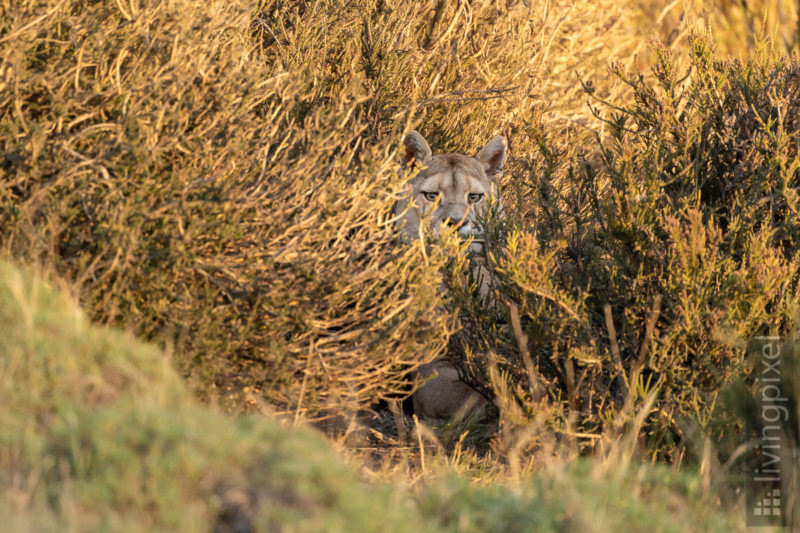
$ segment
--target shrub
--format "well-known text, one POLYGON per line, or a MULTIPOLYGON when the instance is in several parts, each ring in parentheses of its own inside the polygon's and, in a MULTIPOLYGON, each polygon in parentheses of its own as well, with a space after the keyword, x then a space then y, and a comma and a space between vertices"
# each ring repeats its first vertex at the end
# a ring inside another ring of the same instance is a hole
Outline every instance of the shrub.
POLYGON ((531 157, 515 204, 516 220, 507 237, 488 249, 487 259, 495 265, 505 295, 520 309, 498 313, 457 291, 471 331, 456 344, 471 346, 474 353, 463 369, 478 386, 515 400, 501 399, 512 425, 543 417, 570 436, 578 428, 595 443, 602 429, 624 424, 633 403, 642 402, 650 393, 657 395, 646 429, 651 452, 662 459, 686 445, 683 422, 694 419, 706 432, 737 431, 714 422, 720 392, 739 378, 749 376, 753 365, 745 356, 748 343, 759 334, 788 334, 798 309, 798 188, 800 184, 799 127, 800 64, 796 58, 777 58, 763 45, 748 63, 717 58, 706 35, 695 31, 690 38, 692 68, 684 73, 675 68, 669 51, 656 46, 657 63, 650 78, 613 64, 610 72, 633 90, 631 102, 610 102, 597 96, 590 81, 583 83, 598 118, 601 106, 609 109, 608 138, 598 137, 597 152, 574 150, 571 154, 553 148, 544 131, 534 132, 541 141, 539 155, 531 157), (543 386, 547 401, 540 403, 535 386, 543 386), (473 347, 483 338, 482 352, 473 347), (524 363, 531 356, 536 368, 524 363))
POLYGON ((318 417, 408 392, 407 372, 443 353, 448 342, 470 380, 497 401, 505 429, 542 419, 562 435, 582 435, 595 442, 602 428, 618 425, 649 392, 659 393, 648 427, 653 454, 667 457, 681 440, 680 417, 691 417, 710 431, 718 393, 737 376, 750 373, 743 347, 758 332, 786 332, 797 298, 798 65, 795 59, 776 59, 763 45, 747 63, 720 60, 698 33, 690 41, 691 70, 683 72, 668 50, 656 46, 653 78, 612 66, 616 86, 597 74, 613 54, 633 51, 637 40, 615 2, 580 2, 558 8, 428 1, 392 6, 376 0, 353 2, 170 3, 54 2, 24 2, 1 12, 0 115, 0 246, 5 254, 44 265, 70 281, 93 321, 125 325, 141 337, 175 345, 177 366, 206 392, 216 387, 227 395, 252 387, 283 413, 318 417), (469 288, 468 270, 440 247, 402 246, 395 241, 391 207, 404 187, 395 156, 396 143, 412 125, 423 130, 436 152, 477 150, 494 132, 507 135, 511 147, 504 185, 507 221, 487 221, 487 256, 501 283, 497 305, 480 301, 469 288), (564 80, 578 71, 592 106, 584 107, 578 81, 564 80), (438 290, 443 274, 451 283, 447 296, 438 290), (460 316, 460 334, 451 338, 456 315, 460 316))
POLYGON ((5 175, 0 201, 0 237, 7 252, 49 264, 75 284, 94 321, 125 324, 141 336, 176 342, 180 366, 189 374, 222 387, 257 384, 274 405, 313 416, 336 404, 364 405, 392 392, 408 370, 436 355, 444 343, 451 323, 436 294, 438 255, 423 259, 417 250, 395 246, 390 211, 399 180, 391 152, 362 138, 363 124, 354 117, 363 99, 359 92, 343 94, 330 106, 315 109, 311 78, 298 83, 288 71, 270 71, 254 58, 249 42, 231 28, 246 28, 251 14, 242 5, 146 4, 136 13, 102 3, 30 6, 13 17, 3 17, 6 36, 16 44, 5 51, 3 71, 9 84, 18 87, 11 100, 4 100, 2 114, 5 175), (50 10, 43 19, 36 18, 45 6, 50 10))

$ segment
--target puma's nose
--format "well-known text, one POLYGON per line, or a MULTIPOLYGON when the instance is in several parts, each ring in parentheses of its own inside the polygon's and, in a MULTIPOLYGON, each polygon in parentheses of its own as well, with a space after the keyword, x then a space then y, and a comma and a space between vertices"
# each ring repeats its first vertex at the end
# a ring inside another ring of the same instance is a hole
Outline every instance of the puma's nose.
POLYGON ((459 218, 448 216, 444 216, 443 219, 443 224, 450 226, 458 227, 462 226, 464 222, 464 218, 459 218))

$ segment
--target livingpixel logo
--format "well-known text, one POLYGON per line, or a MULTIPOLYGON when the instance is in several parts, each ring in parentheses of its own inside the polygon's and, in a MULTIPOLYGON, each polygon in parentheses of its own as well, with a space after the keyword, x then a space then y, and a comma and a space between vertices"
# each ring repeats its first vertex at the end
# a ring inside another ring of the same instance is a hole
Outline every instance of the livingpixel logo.
POLYGON ((756 378, 758 398, 758 416, 753 428, 749 428, 748 434, 754 442, 755 459, 747 481, 747 502, 748 516, 746 521, 748 526, 781 526, 786 524, 784 484, 792 474, 791 454, 787 455, 785 447, 789 446, 785 439, 784 426, 789 423, 791 404, 781 385, 781 346, 779 337, 771 336, 759 336, 754 339, 762 345, 759 352, 760 360, 760 370, 756 378))

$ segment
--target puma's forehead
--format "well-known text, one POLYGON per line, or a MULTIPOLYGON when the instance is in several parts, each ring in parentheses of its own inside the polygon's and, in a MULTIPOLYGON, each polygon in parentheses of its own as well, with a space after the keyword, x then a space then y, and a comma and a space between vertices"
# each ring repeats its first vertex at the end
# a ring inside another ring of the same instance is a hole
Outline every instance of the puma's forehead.
POLYGON ((445 173, 438 173, 427 177, 418 184, 418 189, 424 191, 451 191, 456 194, 479 193, 486 194, 490 192, 490 185, 474 177, 456 172, 449 172, 445 173))
POLYGON ((437 190, 452 189, 474 192, 488 193, 491 187, 490 182, 481 164, 474 158, 456 154, 433 155, 426 169, 420 173, 414 181, 415 189, 437 190))

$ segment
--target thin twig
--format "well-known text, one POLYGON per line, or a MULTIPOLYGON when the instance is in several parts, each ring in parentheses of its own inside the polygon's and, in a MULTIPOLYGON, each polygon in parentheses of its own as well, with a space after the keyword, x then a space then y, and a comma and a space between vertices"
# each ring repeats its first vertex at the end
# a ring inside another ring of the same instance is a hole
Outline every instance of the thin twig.
POLYGON ((541 382, 533 364, 527 345, 528 341, 527 336, 522 330, 519 315, 519 311, 517 305, 513 302, 507 299, 506 304, 509 309, 512 327, 517 341, 519 350, 524 363, 529 380, 532 396, 537 400, 542 398, 544 394, 541 386, 541 382))
POLYGON ((644 365, 645 359, 647 355, 652 337, 654 328, 660 314, 661 299, 661 295, 657 294, 654 299, 652 310, 647 322, 645 335, 640 350, 636 365, 637 372, 641 370, 644 365))
POLYGON ((453 91, 441 95, 437 97, 429 98, 414 105, 429 105, 447 102, 478 101, 482 101, 500 98, 506 93, 517 89, 517 86, 504 88, 494 88, 477 90, 465 90, 453 91))
POLYGON ((629 390, 629 386, 625 380, 625 375, 621 358, 621 355, 612 316, 611 307, 609 304, 605 304, 603 310, 604 310, 606 326, 608 332, 611 345, 611 349, 618 374, 616 379, 621 390, 629 390))

